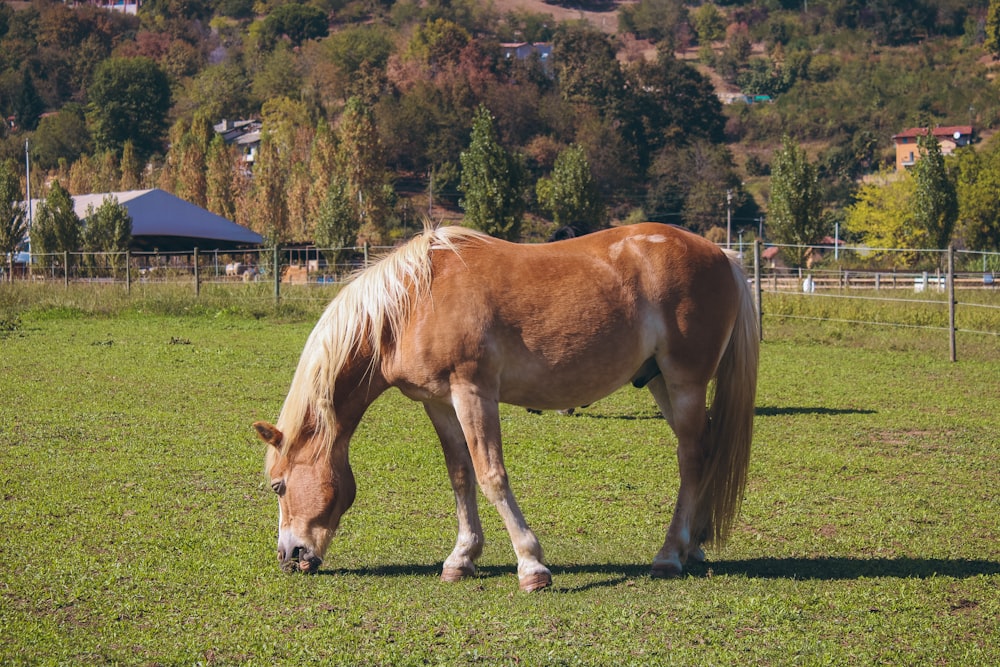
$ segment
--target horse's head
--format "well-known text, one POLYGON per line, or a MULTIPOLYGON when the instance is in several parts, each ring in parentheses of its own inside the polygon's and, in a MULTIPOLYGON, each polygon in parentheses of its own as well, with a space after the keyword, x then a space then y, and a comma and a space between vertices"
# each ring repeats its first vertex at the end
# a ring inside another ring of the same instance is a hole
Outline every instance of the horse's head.
POLYGON ((265 422, 256 422, 254 426, 260 438, 269 445, 266 466, 271 486, 278 497, 279 514, 278 558, 283 570, 293 572, 296 568, 309 573, 315 573, 338 526, 341 517, 353 503, 356 489, 354 477, 349 464, 345 447, 342 452, 335 451, 327 454, 318 441, 320 436, 310 430, 303 433, 300 442, 289 442, 278 428, 265 422))

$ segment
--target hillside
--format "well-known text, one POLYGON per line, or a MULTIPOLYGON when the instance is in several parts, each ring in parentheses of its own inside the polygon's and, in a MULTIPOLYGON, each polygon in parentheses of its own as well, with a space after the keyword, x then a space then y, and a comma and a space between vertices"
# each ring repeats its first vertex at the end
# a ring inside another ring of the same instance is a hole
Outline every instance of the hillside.
POLYGON ((532 238, 557 225, 557 213, 537 193, 570 147, 583 148, 587 171, 607 208, 609 222, 648 219, 675 222, 706 233, 730 216, 738 227, 756 231, 767 211, 772 156, 786 134, 805 149, 819 176, 826 211, 842 217, 862 179, 891 163, 893 135, 910 126, 972 124, 981 138, 1000 126, 1000 91, 995 60, 984 49, 987 0, 829 0, 815 3, 737 2, 685 6, 674 0, 636 0, 599 13, 532 0, 496 0, 490 3, 304 2, 233 0, 147 1, 136 18, 87 5, 37 1, 0 5, 0 157, 22 163, 25 145, 31 146, 33 189, 59 179, 73 193, 119 190, 123 183, 162 188, 260 231, 289 241, 312 242, 331 185, 351 166, 368 180, 350 179, 353 215, 378 222, 372 238, 389 241, 404 233, 416 210, 451 218, 460 217, 462 159, 479 106, 492 114, 497 142, 520 162, 522 202, 532 238), (258 119, 266 131, 254 141, 219 147, 211 127, 222 119, 258 119), (552 52, 509 52, 498 45, 518 41, 554 44, 552 52), (763 103, 730 103, 736 92, 753 96, 763 103))

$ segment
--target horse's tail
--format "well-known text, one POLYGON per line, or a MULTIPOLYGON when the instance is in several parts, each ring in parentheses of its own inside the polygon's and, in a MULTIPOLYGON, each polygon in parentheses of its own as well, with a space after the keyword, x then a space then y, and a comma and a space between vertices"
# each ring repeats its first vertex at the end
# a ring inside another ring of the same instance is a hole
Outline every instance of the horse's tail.
POLYGON ((737 260, 731 256, 730 261, 739 303, 735 324, 717 371, 714 393, 709 410, 710 421, 706 439, 706 461, 698 496, 703 521, 706 528, 705 540, 720 545, 724 543, 740 509, 749 465, 755 407, 759 350, 759 334, 755 305, 743 271, 737 260))

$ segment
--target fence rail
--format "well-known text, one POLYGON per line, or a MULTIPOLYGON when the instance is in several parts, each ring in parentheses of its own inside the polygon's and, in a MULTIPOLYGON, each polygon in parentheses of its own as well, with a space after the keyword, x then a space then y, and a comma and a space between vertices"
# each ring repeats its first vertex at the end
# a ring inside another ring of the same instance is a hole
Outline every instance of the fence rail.
MULTIPOLYGON (((762 339, 768 321, 806 320, 948 332, 951 360, 956 360, 956 333, 1000 337, 1000 274, 1000 253, 972 253, 964 251, 920 251, 928 257, 923 270, 844 268, 828 261, 816 268, 790 270, 764 261, 759 241, 742 257, 755 293, 762 339), (850 302, 858 310, 849 317, 826 313, 822 301, 850 302), (904 320, 893 320, 890 306, 920 311, 904 320)), ((272 298, 276 304, 284 300, 315 299, 325 287, 341 285, 354 272, 369 265, 373 257, 386 253, 390 248, 361 246, 329 249, 310 247, 229 251, 85 253, 32 254, 30 265, 0 267, 3 280, 24 280, 57 284, 86 284, 123 287, 129 293, 135 288, 162 284, 187 285, 197 297, 203 286, 253 284, 255 298, 272 298), (296 290, 282 289, 294 285, 296 290)), ((801 252, 803 247, 772 246, 801 252)), ((846 257, 853 249, 837 248, 846 257)))
MULTIPOLYGON (((956 270, 956 251, 952 247, 942 251, 900 251, 935 256, 931 263, 937 267, 911 271, 892 269, 846 269, 839 266, 792 270, 764 264, 760 242, 753 245, 752 263, 758 313, 763 338, 765 318, 811 320, 863 325, 946 331, 949 337, 950 360, 955 361, 957 357, 956 333, 964 333, 1000 337, 1000 319, 991 315, 1000 309, 1000 285, 993 267, 1000 265, 1000 253, 974 253, 963 251, 961 257, 965 270, 956 270), (882 304, 900 304, 925 311, 916 317, 919 322, 867 317, 848 318, 798 312, 770 312, 763 294, 776 298, 807 301, 813 304, 827 300, 843 300, 866 306, 882 304), (971 313, 989 311, 990 316, 965 318, 970 322, 985 322, 984 326, 958 326, 959 313, 971 313), (926 311, 947 311, 939 316, 926 311), (981 265, 980 271, 970 269, 975 264, 981 265), (933 323, 946 317, 946 322, 933 323)), ((871 249, 838 248, 839 252, 856 257, 861 250, 870 254, 871 249)), ((817 251, 817 247, 799 246, 775 246, 793 249, 797 253, 817 251)))

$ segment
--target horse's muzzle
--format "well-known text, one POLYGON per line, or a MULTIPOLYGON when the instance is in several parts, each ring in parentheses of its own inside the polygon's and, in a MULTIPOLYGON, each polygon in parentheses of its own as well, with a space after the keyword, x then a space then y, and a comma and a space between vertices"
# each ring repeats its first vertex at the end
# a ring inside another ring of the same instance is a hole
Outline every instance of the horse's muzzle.
POLYGON ((296 547, 287 553, 284 549, 279 548, 278 553, 278 558, 281 569, 285 572, 290 572, 300 571, 309 574, 313 574, 317 572, 323 560, 310 550, 304 547, 296 547))

